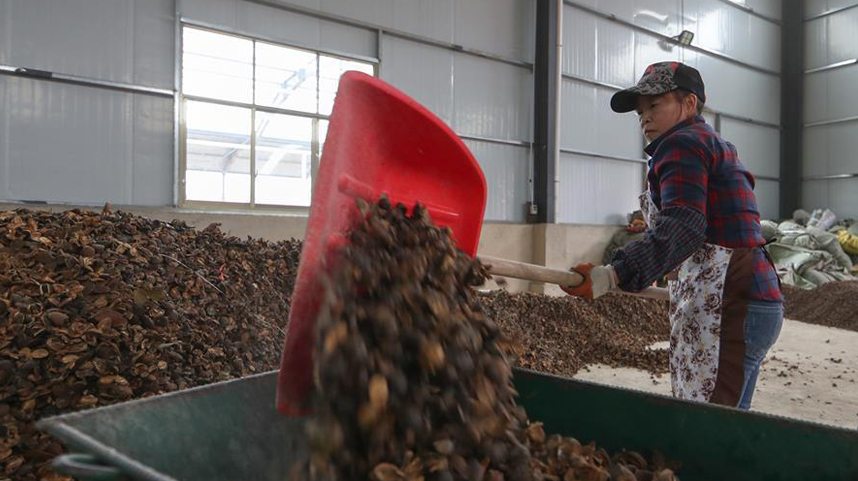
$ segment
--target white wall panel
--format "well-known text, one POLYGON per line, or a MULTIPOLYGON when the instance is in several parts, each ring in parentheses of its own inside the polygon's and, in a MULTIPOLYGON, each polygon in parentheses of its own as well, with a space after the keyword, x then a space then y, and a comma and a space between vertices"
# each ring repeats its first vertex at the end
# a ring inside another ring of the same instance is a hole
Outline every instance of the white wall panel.
POLYGON ((604 20, 600 20, 597 24, 596 37, 597 48, 596 69, 596 80, 620 86, 629 86, 636 82, 641 72, 635 72, 634 55, 635 35, 633 31, 617 23, 604 20))
POLYGON ((801 207, 809 211, 820 208, 829 208, 829 181, 821 180, 813 180, 802 182, 802 198, 801 207))
MULTIPOLYGON (((9 199, 8 188, 10 184, 9 171, 9 129, 11 118, 9 110, 10 106, 10 101, 9 97, 11 78, 6 78, 0 77, 0 200, 9 199)), ((0 4, 0 13, 2 13, 3 6, 0 4)))
POLYGON ((596 9, 602 12, 613 14, 617 17, 628 21, 632 21, 634 14, 634 1, 624 0, 595 0, 590 4, 596 9))
POLYGON ((170 89, 174 87, 175 41, 174 20, 175 16, 173 0, 134 0, 134 36, 133 61, 134 69, 133 82, 144 85, 170 89))
POLYGON ((829 180, 829 203, 828 207, 841 218, 858 218, 858 178, 850 178, 846 179, 829 180))
MULTIPOLYGON (((413 0, 402 2, 398 0, 318 0, 319 7, 322 11, 386 27, 396 28, 504 56, 526 61, 533 60, 533 36, 535 21, 535 3, 531 0, 422 0, 418 3, 413 0), (423 16, 425 19, 406 19, 406 16, 423 16), (415 28, 415 20, 419 21, 416 31, 410 29, 415 28), (444 26, 447 22, 452 28, 444 26)), ((300 3, 313 3, 306 0, 300 3)))
POLYGON ((605 13, 611 14, 621 19, 651 30, 668 35, 674 35, 678 32, 674 29, 680 24, 681 0, 574 0, 578 3, 605 13))
MULTIPOLYGON (((319 46, 333 51, 344 52, 362 55, 372 58, 377 57, 378 47, 378 36, 376 32, 355 28, 346 27, 339 23, 332 22, 321 20, 319 23, 320 28, 319 35, 319 46)), ((254 25, 254 22, 248 22, 248 25, 254 25)), ((283 26, 278 26, 280 30, 283 26)))
MULTIPOLYGON (((847 123, 817 127, 827 131, 828 137, 828 159, 827 163, 829 175, 838 174, 847 174, 858 173, 858 123, 854 122, 847 123)), ((858 204, 858 191, 855 191, 854 201, 858 204)))
POLYGON ((737 29, 735 24, 737 20, 743 20, 747 26, 747 14, 739 16, 737 10, 728 6, 716 7, 717 0, 683 0, 684 9, 683 28, 692 31, 695 35, 693 40, 694 44, 710 49, 723 52, 731 41, 727 36, 736 34, 737 29))
POLYGON ((381 78, 402 90, 429 109, 447 123, 452 125, 453 111, 453 52, 389 36, 383 36, 382 45, 382 55, 381 78), (414 61, 420 59, 419 63, 414 61))
POLYGON ((634 15, 633 22, 637 25, 662 34, 670 36, 674 36, 681 30, 682 20, 682 0, 634 0, 634 15))
POLYGON ((487 204, 485 220, 524 222, 530 172, 528 157, 530 153, 528 148, 465 140, 466 144, 472 152, 483 170, 488 186, 487 204))
POLYGON ((559 203, 558 222, 567 223, 606 224, 625 224, 626 214, 638 208, 638 196, 644 190, 643 183, 645 166, 619 161, 615 161, 568 154, 562 154, 560 164, 560 185, 557 192, 559 203))
POLYGON ((756 12, 769 17, 777 19, 782 19, 782 3, 778 0, 730 0, 735 3, 746 6, 752 9, 756 12))
POLYGON ((858 115, 858 95, 856 95, 856 86, 858 86, 858 65, 850 66, 810 75, 822 75, 827 78, 827 109, 828 119, 836 119, 858 115))
MULTIPOLYGON (((858 150, 858 123, 854 122, 842 123, 805 128, 804 132, 803 167, 804 165, 803 175, 830 175, 858 173, 858 158, 856 154, 858 150)), ((855 201, 858 202, 858 194, 855 201)))
POLYGON ((683 0, 685 28, 695 33, 694 44, 758 66, 778 71, 780 67, 780 27, 770 22, 752 15, 739 9, 726 6, 719 0, 683 0))
POLYGON ((448 42, 454 42, 455 11, 454 6, 454 0, 397 0, 393 5, 393 28, 448 42))
POLYGON ((846 7, 855 5, 855 0, 805 0, 805 18, 846 7))
POLYGON ((26 79, 11 78, 3 80, 9 90, 7 109, 10 141, 7 150, 10 176, 9 197, 15 200, 33 200, 96 204, 108 201, 119 204, 127 204, 127 180, 130 103, 131 95, 88 88, 26 79))
POLYGON ((686 51, 685 62, 700 71, 706 86, 707 105, 717 110, 741 116, 774 123, 780 123, 780 78, 741 67, 732 63, 703 54, 686 51))
POLYGON ((133 95, 132 161, 131 204, 149 206, 169 205, 173 203, 174 178, 173 141, 173 99, 143 95, 133 95))
POLYGON ((804 23, 805 27, 805 68, 812 68, 821 67, 829 64, 828 57, 827 36, 828 32, 826 19, 822 18, 804 23))
POLYGON ((609 102, 613 91, 565 79, 562 84, 561 97, 561 147, 566 148, 634 158, 642 158, 643 142, 636 115, 632 114, 617 114, 610 109, 609 102))
POLYGON ((805 127, 803 131, 802 176, 821 176, 829 174, 828 162, 829 154, 828 129, 822 125, 818 127, 805 127))
POLYGON ((454 90, 453 128, 458 133, 509 140, 531 140, 532 120, 532 102, 533 82, 531 72, 517 67, 463 54, 455 54, 453 59, 454 65, 454 90))
POLYGON ((2 0, 4 14, 0 21, 3 36, 0 48, 3 63, 99 79, 165 88, 171 88, 173 84, 173 17, 171 0, 71 0, 59 2, 48 0, 2 0))
POLYGON ((454 18, 456 27, 454 43, 520 60, 533 61, 535 26, 535 3, 531 0, 457 0, 455 4, 456 12, 454 18))
POLYGON ((805 123, 813 122, 831 119, 828 107, 828 78, 826 72, 817 72, 819 73, 805 74, 804 79, 803 114, 805 123))
MULTIPOLYGON (((252 4, 238 0, 234 0, 235 6, 235 17, 224 24, 216 23, 225 27, 251 35, 257 35, 285 43, 304 45, 310 47, 322 47, 321 34, 321 20, 316 19, 260 5, 252 4)), ((372 46, 368 46, 366 41, 358 41, 357 48, 342 50, 349 53, 375 56, 372 46)), ((371 31, 344 27, 349 30, 358 30, 357 36, 363 35, 369 38, 371 31)), ((197 15, 183 13, 183 17, 193 20, 198 20, 197 15)))
POLYGON ((827 40, 829 63, 850 59, 858 57, 858 9, 851 9, 826 17, 825 19, 827 26, 827 40))
POLYGON ((109 201, 117 204, 166 205, 172 201, 172 100, 63 84, 3 76, 0 81, 3 103, 1 110, 8 135, 0 160, 8 174, 6 198, 13 200, 31 200, 91 204, 99 204, 109 201))
POLYGON ((806 27, 805 43, 807 55, 805 63, 808 68, 822 67, 834 63, 858 57, 858 9, 851 9, 804 23, 806 27))
MULTIPOLYGON (((777 72, 781 71, 781 26, 755 16, 749 16, 748 45, 735 43, 736 58, 744 60, 753 65, 760 66, 777 72)), ((732 51, 727 51, 728 56, 732 51)))
POLYGON ((561 113, 561 127, 560 144, 561 148, 572 148, 583 150, 597 151, 608 146, 595 145, 595 140, 592 135, 597 128, 604 128, 596 122, 597 110, 607 108, 603 105, 597 105, 597 91, 598 87, 573 81, 564 80, 561 85, 561 113))
MULTIPOLYGON (((320 6, 320 10, 353 19, 385 26, 389 26, 393 24, 393 14, 394 6, 397 0, 319 0, 320 6)), ((279 0, 288 3, 293 3, 293 0, 279 0)))
MULTIPOLYGON (((288 4, 311 9, 316 10, 322 10, 322 0, 273 0, 277 3, 288 4)), ((178 1, 184 1, 180 0, 178 1)))
POLYGON ((562 64, 563 72, 582 77, 621 86, 631 85, 637 80, 645 66, 664 59, 665 51, 656 45, 655 37, 643 34, 639 34, 624 26, 601 18, 573 7, 564 7, 563 55, 562 64), (639 38, 643 38, 643 45, 638 45, 639 38))
POLYGON ((187 20, 207 23, 226 30, 253 36, 257 35, 279 42, 313 48, 322 48, 350 54, 375 57, 377 53, 377 33, 372 30, 344 25, 270 7, 237 0, 182 0, 180 10, 182 17, 187 20))
POLYGON ((805 18, 811 17, 822 13, 826 11, 827 9, 828 0, 805 0, 804 5, 805 14, 805 18))
POLYGON ((802 185, 802 208, 808 210, 829 208, 840 218, 858 218, 858 204, 855 193, 858 189, 858 179, 852 178, 848 179, 824 180, 816 180, 804 181, 802 185))
POLYGON ((239 0, 177 0, 177 10, 181 16, 187 19, 199 21, 208 22, 214 25, 236 28, 236 17, 239 6, 239 0))
POLYGON ((775 181, 756 179, 755 194, 757 200, 758 208, 762 219, 780 219, 779 206, 780 183, 775 181))
MULTIPOLYGON (((803 166, 802 176, 816 176, 858 173, 858 122, 846 122, 804 128, 804 133, 802 162, 803 166)), ((855 86, 858 82, 858 66, 850 66, 805 75, 804 99, 805 122, 832 120, 858 116, 858 99, 854 98, 855 86)), ((806 50, 808 54, 806 65, 810 68, 823 66, 858 57, 858 9, 850 9, 807 22, 806 50)), ((806 208, 830 208, 840 217, 858 217, 858 178, 826 180, 811 180, 803 182, 803 203, 806 208)), ((856 5, 856 0, 807 0, 805 11, 807 17, 844 7, 856 5)))
MULTIPOLYGON (((683 49, 668 43, 658 40, 654 37, 643 33, 635 32, 635 58, 634 62, 635 68, 635 82, 641 76, 645 68, 649 65, 657 62, 668 61, 682 61, 683 49)), ((703 75, 707 86, 709 82, 703 75)))
POLYGON ((569 6, 564 6, 563 15, 564 25, 562 35, 563 44, 561 66, 562 72, 590 79, 596 79, 596 70, 597 46, 596 36, 598 20, 596 16, 590 14, 569 6))
POLYGON ((741 161, 753 174, 774 177, 780 177, 780 131, 774 128, 757 125, 722 117, 721 122, 721 134, 724 139, 732 143, 736 148, 741 161))

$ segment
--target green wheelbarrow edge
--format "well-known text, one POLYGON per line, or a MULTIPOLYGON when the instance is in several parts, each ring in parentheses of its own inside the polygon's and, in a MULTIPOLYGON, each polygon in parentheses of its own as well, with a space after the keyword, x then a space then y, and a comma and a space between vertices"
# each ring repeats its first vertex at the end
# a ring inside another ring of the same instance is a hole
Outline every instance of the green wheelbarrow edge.
POLYGON ((75 452, 83 451, 88 454, 66 454, 56 457, 51 466, 61 474, 75 477, 85 481, 121 481, 130 477, 151 481, 179 481, 174 478, 164 475, 145 465, 130 458, 116 450, 97 441, 76 429, 61 422, 54 422, 51 418, 38 422, 36 426, 62 440, 75 452))
MULTIPOLYGON (((118 481, 129 478, 145 481, 180 481, 175 478, 163 474, 97 441, 66 423, 67 419, 86 415, 93 410, 87 410, 50 417, 37 422, 36 426, 64 441, 72 452, 84 452, 88 455, 64 455, 56 458, 55 465, 65 470, 71 460, 78 467, 91 467, 92 476, 77 475, 83 481, 118 481), (108 470, 117 470, 115 479, 108 476, 108 470)), ((540 372, 524 368, 515 368, 513 372, 528 377, 541 378, 549 383, 563 385, 572 382, 599 390, 622 391, 633 398, 670 406, 684 405, 696 410, 729 412, 740 417, 750 417, 766 418, 775 422, 824 430, 833 435, 844 436, 855 436, 855 429, 754 411, 749 412, 728 407, 678 399, 668 395, 647 392, 639 389, 602 384, 540 372)), ((214 387, 275 375, 277 370, 236 379, 214 383, 152 397, 96 408, 100 410, 126 409, 128 405, 140 403, 169 402, 171 398, 197 391, 203 394, 214 387)), ((520 404, 527 404, 528 393, 519 393, 518 399, 520 404)))
MULTIPOLYGON (((128 478, 150 481, 180 481, 147 466, 96 440, 66 423, 68 419, 85 415, 94 409, 72 412, 43 419, 36 423, 36 427, 63 441, 73 453, 86 453, 87 457, 74 454, 67 454, 56 457, 52 465, 63 474, 79 477, 83 481, 121 481, 128 478), (71 473, 69 467, 83 469, 79 474, 71 473), (115 476, 108 475, 108 470, 116 470, 115 476), (86 476, 83 471, 89 471, 91 476, 86 476)), ((147 398, 142 398, 102 407, 95 409, 102 410, 125 409, 130 405, 141 403, 167 402, 174 397, 198 391, 204 393, 213 387, 269 376, 277 370, 204 385, 147 398)))
MULTIPOLYGON (((745 410, 734 407, 701 401, 689 400, 675 397, 669 394, 647 391, 639 388, 622 386, 605 382, 598 382, 533 370, 528 368, 513 367, 513 381, 515 381, 515 373, 519 372, 532 377, 545 378, 547 382, 564 386, 568 385, 571 380, 574 384, 584 385, 597 390, 608 391, 621 391, 637 399, 671 405, 689 406, 693 409, 719 411, 747 418, 763 418, 774 421, 795 426, 803 426, 849 436, 854 436, 858 428, 833 424, 785 415, 754 410, 745 410)), ((523 394, 517 391, 516 402, 520 405, 526 403, 527 393, 523 394)), ((533 422, 541 422, 541 419, 532 419, 533 422)))

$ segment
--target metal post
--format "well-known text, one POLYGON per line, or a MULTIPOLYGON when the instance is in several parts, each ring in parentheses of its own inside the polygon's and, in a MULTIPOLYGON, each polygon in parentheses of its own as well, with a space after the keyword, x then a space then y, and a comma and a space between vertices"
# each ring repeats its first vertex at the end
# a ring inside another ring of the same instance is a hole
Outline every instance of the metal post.
POLYGON ((556 205, 559 153, 559 97, 561 77, 560 51, 562 34, 561 27, 562 1, 548 0, 537 0, 536 5, 536 26, 534 80, 534 190, 535 206, 532 206, 529 218, 536 223, 556 223, 556 205))
POLYGON ((804 0, 782 0, 782 16, 781 69, 782 73, 781 86, 781 123, 783 127, 781 132, 780 185, 780 217, 788 216, 802 204, 802 155, 804 74, 805 31, 803 19, 804 11, 804 0))

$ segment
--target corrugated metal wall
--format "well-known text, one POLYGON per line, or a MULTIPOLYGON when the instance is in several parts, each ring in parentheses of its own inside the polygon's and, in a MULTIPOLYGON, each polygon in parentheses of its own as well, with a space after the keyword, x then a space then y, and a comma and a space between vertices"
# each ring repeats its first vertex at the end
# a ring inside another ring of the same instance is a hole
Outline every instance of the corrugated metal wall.
POLYGON ((607 103, 617 86, 631 86, 650 62, 678 60, 700 69, 706 83, 708 103, 707 121, 719 125, 723 135, 737 146, 741 159, 758 178, 757 194, 762 214, 769 217, 778 217, 779 173, 780 69, 780 2, 761 0, 735 1, 739 6, 725 0, 568 0, 564 9, 564 43, 562 103, 561 177, 558 218, 561 222, 602 224, 623 222, 625 213, 636 209, 638 193, 644 189, 643 141, 634 114, 613 114, 607 103), (675 36, 683 30, 695 32, 693 45, 703 49, 684 48, 667 43, 658 35, 675 36))
MULTIPOLYGON (((380 59, 380 76, 421 101, 465 137, 489 179, 488 220, 523 222, 529 186, 532 125, 534 9, 533 0, 291 0, 282 4, 307 9, 304 13, 242 0, 35 0, 0 0, 0 64, 29 67, 90 78, 167 89, 174 89, 176 19, 287 44, 380 59), (340 22, 311 15, 313 11, 331 14, 340 22), (396 32, 414 35, 428 41, 414 41, 396 32)), ((0 75, 0 199, 97 204, 107 201, 121 204, 170 205, 174 203, 173 100, 168 98, 0 75)))
MULTIPOLYGON (((168 90, 174 89, 176 17, 215 28, 295 45, 379 59, 380 76, 427 105, 466 139, 489 179, 488 220, 524 222, 524 203, 530 199, 532 167, 534 0, 279 0, 290 9, 278 8, 275 1, 223 0, 0 0, 0 64, 41 69, 89 78, 168 90)), ((738 148, 743 161, 759 176, 758 194, 763 215, 777 216, 779 142, 779 100, 780 2, 768 0, 710 0, 581 0, 564 6, 561 164, 558 219, 562 222, 609 224, 620 223, 643 187, 642 141, 633 116, 612 114, 607 105, 614 86, 630 85, 649 62, 676 58, 699 68, 707 82, 710 107, 723 115, 706 114, 738 148), (693 44, 754 66, 750 68, 701 51, 667 45, 657 34, 675 35, 685 28, 697 34, 693 44)), ((106 202, 164 207, 175 202, 173 98, 0 75, 0 199, 95 204, 106 202)), ((806 194, 840 198, 840 186, 850 181, 810 182, 806 194)), ((849 103, 835 98, 820 119, 849 110, 849 103)), ((839 170, 840 156, 825 161, 826 172, 839 170)), ((845 36, 835 53, 843 57, 851 51, 845 36)), ((818 76, 826 79, 852 72, 846 68, 818 76)), ((817 131, 853 139, 833 127, 817 131)), ((824 22, 855 20, 845 12, 824 22)))
POLYGON ((855 87, 858 83, 858 0, 806 0, 805 25, 806 31, 804 113, 805 121, 802 162, 803 186, 802 204, 807 209, 830 208, 840 217, 858 217, 858 98, 855 87))
MULTIPOLYGON (((0 75, 0 199, 79 203, 113 202, 122 204, 165 205, 172 203, 173 177, 173 99, 0 75)), ((0 0, 0 63, 59 72, 85 77, 169 89, 173 86, 174 30, 171 0, 130 1, 102 0, 71 0, 60 2, 48 0, 0 0)))

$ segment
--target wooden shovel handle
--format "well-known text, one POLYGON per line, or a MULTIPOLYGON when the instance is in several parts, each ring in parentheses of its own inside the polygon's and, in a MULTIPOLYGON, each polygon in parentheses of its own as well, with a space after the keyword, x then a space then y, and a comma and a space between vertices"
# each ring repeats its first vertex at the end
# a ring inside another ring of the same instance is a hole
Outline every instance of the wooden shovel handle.
MULTIPOLYGON (((491 274, 500 276, 564 286, 575 286, 580 284, 584 279, 576 272, 556 269, 520 262, 487 256, 477 256, 478 260, 488 267, 491 274)), ((648 288, 638 292, 630 292, 617 289, 610 292, 620 294, 663 300, 669 300, 669 295, 667 290, 663 288, 648 288)))

